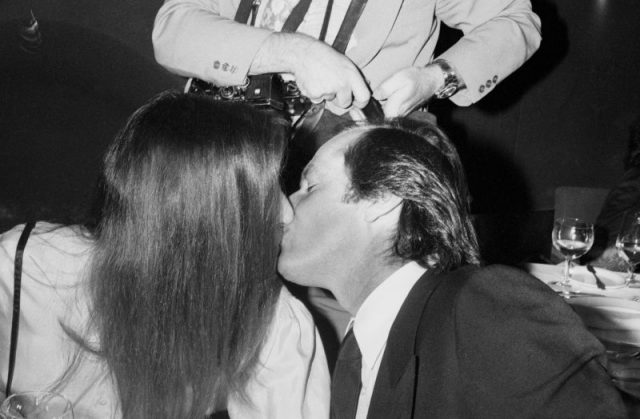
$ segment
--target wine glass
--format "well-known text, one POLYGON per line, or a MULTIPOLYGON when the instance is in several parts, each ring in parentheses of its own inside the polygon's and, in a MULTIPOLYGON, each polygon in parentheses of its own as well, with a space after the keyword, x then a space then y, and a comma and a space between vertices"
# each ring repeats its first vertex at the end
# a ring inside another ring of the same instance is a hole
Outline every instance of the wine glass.
POLYGON ((563 280, 560 284, 563 289, 563 294, 565 297, 569 295, 571 261, 587 253, 593 245, 594 237, 594 230, 593 225, 578 218, 560 218, 555 220, 552 235, 552 242, 554 247, 564 256, 565 260, 564 275, 563 280))
POLYGON ((31 391, 13 394, 5 400, 0 406, 0 418, 7 419, 73 419, 72 403, 62 395, 56 393, 43 391, 31 391))
POLYGON ((627 262, 629 269, 629 276, 626 280, 626 284, 629 285, 634 281, 634 272, 639 262, 640 264, 640 211, 632 211, 625 214, 621 228, 616 241, 616 247, 621 258, 623 258, 627 262))

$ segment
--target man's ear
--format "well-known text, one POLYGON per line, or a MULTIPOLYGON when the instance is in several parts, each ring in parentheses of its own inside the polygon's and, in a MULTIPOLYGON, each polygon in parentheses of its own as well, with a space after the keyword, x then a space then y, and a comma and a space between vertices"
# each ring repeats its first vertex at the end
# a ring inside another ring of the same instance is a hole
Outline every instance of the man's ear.
POLYGON ((387 193, 383 196, 373 201, 369 201, 364 209, 365 220, 369 223, 388 221, 395 224, 399 217, 400 211, 402 207, 402 199, 392 194, 387 193))

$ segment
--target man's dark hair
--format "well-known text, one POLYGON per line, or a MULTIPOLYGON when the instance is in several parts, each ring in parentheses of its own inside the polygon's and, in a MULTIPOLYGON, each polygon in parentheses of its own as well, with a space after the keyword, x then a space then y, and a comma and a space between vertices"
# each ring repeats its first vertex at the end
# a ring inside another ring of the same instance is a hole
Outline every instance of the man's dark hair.
POLYGON ((448 271, 467 264, 478 264, 480 259, 476 235, 468 210, 468 193, 462 165, 454 146, 442 131, 430 124, 418 124, 409 120, 398 119, 382 125, 370 127, 363 132, 359 138, 345 153, 345 167, 352 183, 346 198, 356 200, 364 199, 373 200, 381 198, 387 193, 402 198, 402 207, 397 231, 391 250, 394 255, 405 260, 413 260, 426 267, 440 271, 448 271))

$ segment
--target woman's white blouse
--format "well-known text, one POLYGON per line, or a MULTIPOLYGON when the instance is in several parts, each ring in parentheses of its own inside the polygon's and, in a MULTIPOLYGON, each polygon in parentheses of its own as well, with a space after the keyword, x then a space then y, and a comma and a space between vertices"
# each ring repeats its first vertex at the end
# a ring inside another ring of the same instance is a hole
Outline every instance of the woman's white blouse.
MULTIPOLYGON (((81 357, 79 365, 56 391, 65 395, 74 405, 75 418, 120 418, 117 394, 105 362, 100 358, 85 351, 81 351, 62 326, 85 333, 88 320, 88 299, 84 283, 92 252, 92 240, 77 227, 65 227, 39 222, 29 238, 23 259, 20 325, 12 392, 53 388, 67 370, 75 354, 81 357)), ((232 397, 228 402, 228 411, 231 418, 292 418, 329 418, 329 395, 330 379, 323 347, 311 316, 307 309, 283 287, 266 342, 260 357, 260 364, 246 391, 251 403, 232 397)), ((0 386, 3 395, 6 386, 13 300, 13 276, 16 245, 24 226, 20 225, 0 236, 0 386)), ((99 344, 96 337, 84 335, 89 342, 99 344)))

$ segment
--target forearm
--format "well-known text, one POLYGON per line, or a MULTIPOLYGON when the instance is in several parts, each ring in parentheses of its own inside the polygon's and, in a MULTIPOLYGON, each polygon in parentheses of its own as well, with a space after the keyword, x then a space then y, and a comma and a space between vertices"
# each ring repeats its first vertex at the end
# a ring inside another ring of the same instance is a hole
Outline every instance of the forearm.
POLYGON ((249 74, 280 73, 289 73, 294 76, 301 93, 317 103, 323 100, 333 103, 344 110, 353 105, 360 108, 367 104, 370 94, 369 87, 365 82, 359 70, 349 58, 333 49, 328 44, 303 34, 291 33, 271 33, 264 41, 257 50, 250 65, 249 74))
POLYGON ((468 105, 475 102, 491 91, 495 86, 523 64, 538 49, 540 42, 540 21, 537 15, 532 12, 529 0, 491 1, 476 0, 469 2, 468 19, 461 21, 455 11, 443 7, 441 18, 446 25, 463 30, 464 35, 458 42, 440 56, 452 64, 468 87, 451 98, 458 105, 468 105))
POLYGON ((212 0, 167 0, 158 13, 153 29, 153 42, 157 61, 172 72, 189 77, 196 77, 220 85, 238 85, 245 82, 247 75, 276 72, 293 74, 302 94, 317 102, 324 100, 333 101, 338 107, 346 109, 350 106, 363 107, 369 99, 370 92, 357 67, 345 56, 339 53, 325 43, 302 34, 276 33, 266 29, 253 27, 233 20, 234 10, 219 10, 217 1, 212 0))
POLYGON ((304 34, 274 32, 268 36, 257 51, 251 63, 248 74, 282 73, 290 73, 294 74, 300 71, 301 54, 303 54, 315 43, 320 42, 304 34))
POLYGON ((227 16, 219 9, 217 0, 167 0, 158 12, 154 25, 152 37, 156 60, 171 72, 188 77, 197 77, 201 79, 223 85, 241 84, 248 73, 251 63, 260 47, 269 36, 271 31, 242 24, 233 21, 233 16, 227 16))

